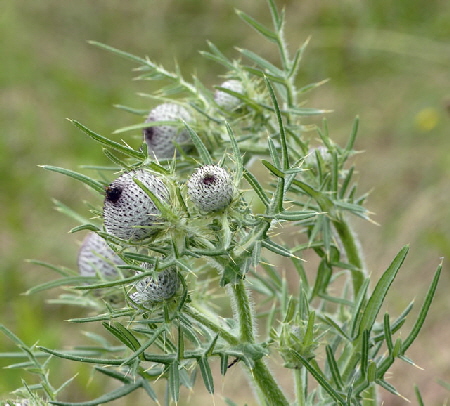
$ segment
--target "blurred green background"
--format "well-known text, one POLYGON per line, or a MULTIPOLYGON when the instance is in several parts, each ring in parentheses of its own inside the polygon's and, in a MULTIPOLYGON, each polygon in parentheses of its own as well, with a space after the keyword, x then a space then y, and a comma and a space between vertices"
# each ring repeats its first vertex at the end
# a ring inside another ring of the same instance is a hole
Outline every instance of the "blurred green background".
MULTIPOLYGON (((1 276, 0 295, 3 299, 0 321, 30 345, 35 343, 54 348, 85 341, 80 327, 62 321, 78 315, 79 310, 45 303, 45 299, 56 296, 58 291, 30 296, 20 295, 29 287, 54 277, 45 270, 24 262, 25 258, 33 258, 74 268, 80 235, 67 234, 74 222, 55 211, 51 199, 55 198, 87 214, 83 201, 92 199, 92 194, 74 181, 38 168, 39 163, 78 169, 79 164, 107 164, 101 149, 72 126, 65 118, 77 119, 95 131, 108 137, 115 128, 136 123, 136 118, 113 108, 113 104, 123 104, 145 109, 150 107, 148 99, 137 97, 136 92, 152 92, 156 87, 153 83, 132 81, 134 64, 87 44, 87 40, 96 40, 152 60, 172 70, 176 58, 186 78, 195 72, 206 85, 218 84, 222 68, 201 57, 198 51, 206 48, 206 40, 214 41, 228 57, 239 57, 233 46, 253 49, 276 64, 274 49, 236 17, 236 7, 269 24, 269 13, 264 1, 128 0, 49 0, 43 1, 7 0, 2 2, 0 21, 0 120, 2 124, 0 143, 1 186, 0 190, 1 224, 0 232, 1 276)), ((356 157, 361 191, 372 191, 368 205, 380 227, 355 221, 370 270, 376 278, 403 244, 411 244, 411 253, 393 288, 386 310, 396 315, 416 296, 420 304, 440 257, 450 257, 449 195, 450 189, 449 118, 450 102, 450 2, 443 0, 426 0, 361 2, 356 0, 278 1, 287 9, 287 38, 293 48, 312 35, 299 78, 299 86, 330 77, 331 81, 308 96, 307 106, 335 110, 328 117, 332 138, 344 141, 357 114, 362 121, 356 148, 365 152, 356 157)), ((413 399, 413 384, 418 383, 426 404, 441 405, 449 393, 436 383, 439 378, 450 383, 448 268, 446 264, 432 313, 410 355, 423 370, 398 362, 390 381, 408 398, 413 399)), ((79 378, 65 391, 64 400, 79 401, 92 398, 103 390, 104 381, 75 364, 54 362, 53 382, 57 383, 79 371, 79 378)), ((217 384, 218 394, 213 398, 201 387, 182 404, 223 404, 220 393, 232 393, 235 401, 252 405, 250 391, 242 382, 242 375, 237 372, 217 384)), ((2 369, 0 373, 0 393, 4 399, 8 392, 21 384, 19 372, 2 369)), ((387 405, 403 405, 406 401, 383 394, 387 405)), ((0 335, 0 350, 14 350, 10 342, 0 335)), ((121 400, 116 405, 135 404, 121 400)))

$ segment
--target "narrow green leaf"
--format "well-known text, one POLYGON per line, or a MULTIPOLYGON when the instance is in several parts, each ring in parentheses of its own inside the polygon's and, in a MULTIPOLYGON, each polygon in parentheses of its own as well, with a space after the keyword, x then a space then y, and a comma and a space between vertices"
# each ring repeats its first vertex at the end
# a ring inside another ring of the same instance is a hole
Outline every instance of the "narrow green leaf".
POLYGON ((94 406, 106 403, 118 399, 127 395, 131 393, 142 386, 141 380, 134 383, 130 383, 122 386, 91 401, 74 403, 68 402, 50 401, 49 404, 61 406, 94 406))
POLYGON ((45 165, 39 165, 39 167, 71 177, 85 184, 101 194, 105 194, 105 187, 99 182, 85 175, 63 168, 53 166, 45 165))
POLYGON ((328 382, 326 378, 321 371, 317 369, 307 360, 296 351, 292 350, 291 349, 290 353, 299 360, 316 380, 319 384, 338 404, 343 406, 347 406, 347 402, 345 400, 328 382))
POLYGON ((106 365, 122 365, 125 361, 122 359, 115 359, 93 358, 84 356, 74 355, 67 352, 53 350, 45 347, 38 346, 37 348, 41 349, 42 351, 60 358, 81 362, 86 363, 90 363, 106 365))
POLYGON ((125 364, 129 364, 143 353, 145 352, 147 348, 151 346, 158 338, 162 332, 166 329, 165 325, 161 325, 158 329, 154 330, 152 335, 146 342, 142 344, 138 350, 136 351, 129 357, 122 362, 125 364))
POLYGON ((278 42, 278 36, 272 31, 245 13, 239 10, 236 10, 237 15, 244 21, 270 41, 273 42, 278 42))
POLYGON ((89 44, 94 45, 98 47, 106 50, 120 56, 124 57, 133 61, 141 64, 146 65, 148 61, 147 60, 134 55, 107 45, 96 41, 88 41, 89 44))
POLYGON ((75 272, 70 270, 63 267, 59 267, 49 263, 37 260, 31 259, 29 259, 25 262, 29 263, 47 268, 63 276, 67 276, 67 277, 75 274, 75 272))
POLYGON ((360 333, 367 329, 370 332, 383 302, 390 287, 404 261, 409 249, 406 245, 399 252, 383 275, 379 280, 364 310, 359 328, 360 333))
POLYGON ((332 319, 328 316, 327 316, 321 315, 323 316, 318 316, 320 320, 321 320, 326 324, 327 324, 334 329, 337 334, 343 338, 348 341, 351 341, 351 339, 345 331, 332 319))
POLYGON ((107 376, 126 384, 133 382, 133 377, 130 376, 126 374, 124 374, 116 370, 109 368, 107 368, 96 366, 95 365, 94 369, 99 372, 107 376))
POLYGON ((360 326, 363 313, 363 309, 365 305, 366 292, 367 292, 369 285, 370 279, 366 278, 363 284, 360 289, 359 293, 357 297, 354 305, 354 309, 352 317, 353 322, 352 323, 351 335, 352 339, 356 338, 358 333, 361 329, 360 326))
POLYGON ((77 121, 68 119, 73 123, 76 127, 82 130, 83 132, 96 141, 105 146, 116 150, 124 154, 137 159, 142 159, 145 157, 142 152, 136 151, 129 147, 123 145, 117 142, 111 140, 92 131, 77 121))
POLYGON ((418 317, 409 335, 404 341, 401 349, 401 353, 404 354, 416 338, 420 331, 424 323, 433 299, 439 280, 442 269, 442 261, 437 269, 432 282, 429 289, 423 305, 421 309, 418 317))
POLYGON ((279 178, 284 178, 284 173, 269 162, 268 161, 263 159, 262 161, 261 159, 262 164, 274 175, 279 178))
POLYGON ((280 31, 282 27, 283 21, 283 20, 280 16, 274 0, 267 0, 270 11, 271 12, 272 20, 274 26, 277 31, 280 31))
POLYGON ((281 170, 286 171, 289 167, 289 158, 287 145, 286 134, 283 123, 279 106, 272 86, 269 80, 266 78, 266 85, 269 90, 269 92, 276 114, 278 122, 279 128, 280 139, 281 151, 281 170))
POLYGON ((269 199, 264 189, 259 182, 254 176, 254 175, 245 168, 244 167, 243 176, 253 189, 263 204, 267 207, 269 206, 269 199))
POLYGON ((137 178, 133 178, 133 180, 150 198, 161 214, 162 218, 168 220, 175 220, 176 216, 166 201, 158 198, 142 181, 137 178))
POLYGON ((103 152, 108 159, 110 160, 119 167, 122 168, 126 169, 126 171, 130 171, 131 169, 132 168, 106 148, 103 148, 103 152))
POLYGON ((137 351, 140 347, 140 343, 132 333, 119 322, 110 323, 104 322, 101 324, 112 334, 124 344, 133 351, 137 351))
POLYGON ((356 117, 354 121, 351 133, 349 139, 345 148, 346 152, 348 153, 352 152, 356 138, 359 126, 359 117, 356 117))
POLYGON ((180 380, 179 365, 178 360, 174 360, 169 366, 169 378, 168 382, 170 395, 175 402, 179 401, 180 384, 180 380))
POLYGON ((384 388, 384 389, 397 396, 399 396, 405 399, 397 390, 395 387, 386 381, 381 379, 377 379, 376 382, 379 385, 384 388))
POLYGON ((326 354, 328 366, 332 376, 334 382, 339 390, 342 390, 343 386, 343 383, 342 378, 340 374, 339 368, 336 361, 334 357, 333 351, 330 345, 326 345, 326 354))
POLYGON ((269 239, 265 239, 261 241, 262 246, 275 253, 282 256, 287 257, 292 257, 296 255, 292 254, 290 250, 275 242, 269 239))
POLYGON ((238 51, 243 55, 251 60, 264 69, 264 73, 268 72, 271 75, 279 78, 283 78, 285 83, 284 75, 285 77, 284 71, 283 71, 275 66, 271 63, 252 51, 245 49, 238 48, 238 51))
POLYGON ((220 354, 221 362, 221 368, 220 366, 221 373, 222 377, 223 375, 224 377, 228 370, 228 355, 224 353, 222 353, 220 354))
POLYGON ((145 379, 143 379, 142 382, 142 387, 148 395, 154 402, 158 402, 156 393, 155 392, 148 381, 145 379))
POLYGON ((212 374, 208 361, 208 357, 206 356, 202 356, 197 359, 197 360, 201 373, 205 386, 209 393, 212 394, 214 393, 214 383, 212 374))
POLYGON ((424 404, 422 396, 420 390, 416 384, 414 387, 415 394, 418 402, 418 406, 424 406, 424 404))
POLYGON ((360 368, 361 376, 366 378, 367 374, 367 371, 369 363, 369 350, 370 342, 369 344, 370 333, 367 329, 362 332, 362 342, 361 351, 360 368))
POLYGON ((233 159, 235 166, 236 169, 235 176, 238 181, 240 181, 242 177, 243 173, 243 167, 244 167, 241 153, 236 140, 235 135, 233 131, 228 122, 225 121, 225 126, 227 130, 232 147, 233 153, 233 159))
POLYGON ((384 316, 383 325, 384 335, 387 347, 390 354, 392 354, 394 348, 392 338, 390 323, 389 318, 389 314, 386 313, 384 316))
POLYGON ((195 146, 204 165, 213 165, 213 161, 206 147, 196 132, 185 122, 184 123, 195 146))
POLYGON ((89 280, 98 280, 94 277, 76 276, 67 277, 56 279, 33 287, 26 291, 25 294, 28 295, 34 294, 41 291, 52 289, 58 287, 64 286, 73 285, 84 283, 89 280))

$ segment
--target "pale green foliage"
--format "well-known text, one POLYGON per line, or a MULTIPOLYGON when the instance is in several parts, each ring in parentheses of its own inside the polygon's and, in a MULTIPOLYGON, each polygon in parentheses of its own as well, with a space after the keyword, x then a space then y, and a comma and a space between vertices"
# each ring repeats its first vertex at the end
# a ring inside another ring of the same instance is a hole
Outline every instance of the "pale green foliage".
MULTIPOLYGON (((169 192, 169 200, 162 200, 136 178, 136 184, 152 201, 161 217, 157 230, 146 239, 127 241, 106 233, 102 218, 102 207, 92 207, 93 221, 86 220, 66 207, 59 207, 81 223, 71 231, 91 230, 103 237, 125 264, 117 266, 118 278, 112 281, 81 277, 74 272, 40 263, 60 273, 63 278, 35 287, 32 292, 57 286, 77 285, 60 297, 60 302, 90 306, 97 311, 96 315, 70 320, 76 323, 102 322, 110 337, 95 336, 96 344, 87 351, 58 351, 46 348, 26 349, 8 330, 3 329, 31 358, 35 352, 92 364, 97 371, 119 382, 121 386, 95 400, 80 404, 94 405, 117 399, 141 388, 155 401, 154 381, 166 380, 168 401, 180 399, 180 386, 192 388, 199 369, 206 389, 213 394, 215 385, 209 364, 215 360, 220 362, 222 374, 226 374, 234 362, 250 370, 263 405, 303 405, 332 404, 353 405, 378 403, 376 387, 380 386, 396 394, 396 389, 384 379, 396 358, 412 363, 405 353, 419 333, 433 298, 440 272, 439 268, 411 332, 396 336, 410 312, 412 305, 396 318, 386 315, 380 321, 379 312, 388 291, 407 254, 407 247, 401 250, 379 280, 370 283, 358 243, 346 217, 353 215, 369 220, 369 212, 364 206, 366 195, 359 195, 353 177, 355 170, 349 160, 353 155, 358 119, 353 125, 346 145, 342 147, 332 142, 325 120, 321 129, 304 123, 304 117, 326 113, 323 109, 300 107, 301 97, 320 84, 306 84, 298 88, 295 80, 307 41, 290 56, 283 35, 284 15, 268 0, 273 26, 268 28, 240 11, 238 16, 279 49, 279 67, 247 49, 239 49, 243 61, 229 60, 212 43, 203 55, 226 69, 226 77, 242 83, 242 93, 220 86, 220 91, 239 99, 238 109, 223 110, 214 100, 214 92, 195 77, 191 82, 185 80, 179 71, 169 72, 153 62, 101 44, 96 44, 138 64, 139 80, 163 80, 165 84, 157 94, 147 95, 161 102, 169 102, 174 98, 191 113, 191 121, 172 123, 186 128, 193 147, 189 150, 176 144, 177 157, 157 160, 147 152, 144 142, 136 148, 98 134, 77 122, 72 122, 92 139, 100 143, 113 165, 107 172, 98 167, 99 179, 65 169, 49 166, 44 168, 73 177, 101 194, 111 180, 111 170, 122 173, 144 167, 164 182, 169 192), (231 174, 235 190, 229 204, 217 211, 200 212, 189 199, 186 181, 202 165, 218 165, 231 174), (174 296, 150 306, 135 306, 129 296, 138 279, 153 278, 165 269, 176 269, 181 285, 174 296), (265 364, 277 352, 296 381, 296 400, 288 400, 265 364), (229 288, 231 317, 216 313, 212 304, 224 294, 225 285, 229 288), (112 305, 88 293, 106 288, 121 295, 124 300, 112 305), (317 255, 319 265, 316 270, 307 269, 301 258, 311 250, 317 255), (255 172, 253 164, 258 159, 263 169, 255 172), (250 293, 259 301, 253 307, 250 303, 250 293), (283 231, 295 232, 295 238, 287 238, 283 231), (312 378, 317 384, 307 385, 312 378)), ((138 112, 137 124, 115 131, 123 138, 130 132, 140 132, 150 124, 144 121, 148 112, 138 112)), ((55 404, 64 405, 49 386, 45 374, 39 373, 43 383, 37 388, 55 404)), ((27 370, 39 365, 35 363, 23 365, 27 370)), ((154 126, 168 123, 151 122, 154 126)))

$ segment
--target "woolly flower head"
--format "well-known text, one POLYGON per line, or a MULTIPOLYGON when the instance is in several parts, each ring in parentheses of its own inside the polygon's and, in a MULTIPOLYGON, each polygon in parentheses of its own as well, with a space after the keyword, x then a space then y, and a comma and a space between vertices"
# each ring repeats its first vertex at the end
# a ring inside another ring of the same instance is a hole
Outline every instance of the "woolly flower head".
MULTIPOLYGON (((235 110, 241 103, 240 99, 230 94, 220 90, 217 90, 214 95, 214 99, 218 106, 225 110, 230 111, 235 110)), ((241 82, 237 80, 228 80, 219 85, 220 87, 228 89, 236 93, 243 94, 244 90, 241 82)))
MULTIPOLYGON (((144 139, 148 148, 148 152, 150 156, 154 156, 159 159, 173 158, 176 148, 174 143, 180 144, 184 149, 189 148, 190 137, 187 129, 177 126, 165 125, 147 127, 143 129, 144 139)), ((146 120, 147 123, 158 121, 174 121, 183 120, 187 122, 191 121, 191 116, 188 110, 178 104, 172 103, 164 103, 151 110, 146 120)))
POLYGON ((137 179, 159 199, 167 202, 169 198, 169 193, 165 185, 162 180, 144 169, 141 169, 125 173, 111 183, 106 190, 103 212, 105 227, 108 233, 123 239, 136 241, 147 237, 153 234, 158 230, 158 226, 161 222, 160 213, 152 200, 144 190, 139 187, 133 179, 137 179))
MULTIPOLYGON (((145 308, 150 308, 153 304, 158 303, 171 298, 175 295, 179 287, 179 278, 175 267, 170 267, 158 273, 158 278, 145 277, 134 284, 135 292, 130 295, 132 303, 139 305, 145 308)), ((152 268, 152 265, 148 264, 142 266, 143 270, 148 270, 152 268)))
POLYGON ((220 210, 229 205, 233 197, 234 189, 231 177, 225 169, 215 165, 207 165, 197 169, 191 176, 187 183, 188 187, 188 194, 191 200, 201 211, 210 212, 220 210))
POLYGON ((79 271, 82 276, 95 276, 98 274, 106 278, 115 278, 118 274, 116 267, 118 265, 123 265, 124 263, 121 259, 108 245, 104 239, 94 232, 90 232, 85 238, 80 248, 78 256, 78 265, 79 271))

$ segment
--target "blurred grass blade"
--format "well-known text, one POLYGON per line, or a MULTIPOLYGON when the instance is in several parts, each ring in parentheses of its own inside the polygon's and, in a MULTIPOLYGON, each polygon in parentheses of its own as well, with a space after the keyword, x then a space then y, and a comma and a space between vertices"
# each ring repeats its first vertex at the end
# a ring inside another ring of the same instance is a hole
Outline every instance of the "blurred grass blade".
POLYGON ((77 128, 81 129, 83 132, 96 141, 105 146, 116 150, 124 154, 137 159, 143 159, 144 155, 142 152, 136 151, 129 147, 123 145, 115 141, 113 141, 92 131, 77 121, 69 119, 70 122, 74 124, 77 128))
POLYGON ((104 186, 99 182, 85 175, 63 168, 47 165, 39 165, 39 167, 58 173, 66 175, 84 183, 85 184, 101 194, 104 194, 105 190, 104 186))
POLYGON ((75 403, 68 402, 50 401, 49 403, 54 405, 63 406, 94 406, 106 403, 118 399, 127 395, 134 391, 142 386, 142 381, 138 380, 137 382, 133 383, 126 384, 122 386, 91 401, 75 403))
POLYGON ((440 276, 442 268, 442 262, 438 267, 433 279, 432 283, 429 289, 423 305, 418 317, 409 335, 403 342, 401 352, 403 355, 416 338, 420 331, 424 323, 435 294, 437 286, 440 276))
POLYGON ((359 329, 360 333, 367 329, 370 332, 383 302, 390 287, 404 261, 409 249, 410 248, 406 246, 402 248, 378 282, 363 312, 359 329))

